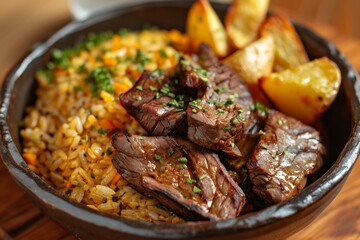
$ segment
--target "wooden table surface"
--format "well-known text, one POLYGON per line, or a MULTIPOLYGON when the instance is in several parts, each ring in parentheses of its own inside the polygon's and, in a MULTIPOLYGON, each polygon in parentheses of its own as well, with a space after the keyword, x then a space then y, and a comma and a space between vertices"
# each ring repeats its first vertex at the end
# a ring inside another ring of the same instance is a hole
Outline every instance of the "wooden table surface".
MULTIPOLYGON (((29 50, 31 46, 71 20, 71 16, 67 7, 67 1, 53 0, 34 0, 30 1, 24 0, 14 0, 10 1, 2 1, 0 12, 0 82, 4 77, 6 72, 29 50)), ((48 218, 37 208, 32 203, 22 190, 13 181, 1 161, 0 162, 0 239, 57 239, 69 240, 75 238, 58 225, 48 218)), ((299 239, 343 239, 350 240, 360 239, 360 161, 358 161, 342 190, 336 198, 316 220, 309 226, 288 239, 294 240, 299 239)), ((335 43, 359 72, 360 68, 360 41, 341 34, 330 26, 323 25, 318 23, 303 19, 292 12, 287 12, 287 15, 307 25, 335 43)), ((272 6, 274 10, 285 12, 278 6, 272 6)))

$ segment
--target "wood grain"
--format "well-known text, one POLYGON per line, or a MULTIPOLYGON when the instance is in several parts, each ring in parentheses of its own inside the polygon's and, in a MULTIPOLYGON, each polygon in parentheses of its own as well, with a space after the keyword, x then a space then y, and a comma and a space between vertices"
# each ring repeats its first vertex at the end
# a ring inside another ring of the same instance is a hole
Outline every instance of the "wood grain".
MULTIPOLYGON (((5 74, 18 59, 27 52, 30 47, 70 20, 70 14, 67 7, 67 1, 53 0, 34 0, 30 2, 25 0, 14 0, 10 1, 3 1, 0 10, 0 32, 4 34, 0 38, 0 80, 2 80, 5 74)), ((0 165, 0 239, 35 239, 75 240, 76 239, 44 215, 41 211, 36 208, 25 194, 14 182, 2 163, 0 165)), ((351 240, 360 239, 360 161, 358 161, 339 195, 311 225, 287 239, 292 240, 301 239, 314 240, 320 239, 339 240, 351 240)), ((360 71, 360 41, 356 39, 340 34, 348 30, 343 28, 342 24, 330 26, 319 21, 318 17, 305 16, 301 7, 307 0, 290 1, 286 0, 273 0, 271 6, 273 10, 283 13, 308 26, 335 43, 349 59, 357 70, 360 71)), ((342 11, 348 11, 349 15, 356 10, 346 8, 342 11)), ((325 0, 316 2, 312 0, 313 4, 325 4, 325 0)), ((356 0, 352 2, 359 4, 360 1, 356 0)))

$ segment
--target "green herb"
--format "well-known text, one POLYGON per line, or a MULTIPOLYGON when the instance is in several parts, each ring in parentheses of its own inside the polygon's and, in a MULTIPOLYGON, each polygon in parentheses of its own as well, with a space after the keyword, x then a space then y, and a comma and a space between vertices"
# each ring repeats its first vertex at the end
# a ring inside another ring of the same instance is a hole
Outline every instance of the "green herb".
POLYGON ((158 98, 159 100, 160 96, 159 92, 156 92, 155 97, 157 100, 158 98))
POLYGON ((292 156, 291 155, 291 154, 288 150, 284 150, 284 154, 288 157, 292 156))
POLYGON ((82 187, 82 184, 81 183, 77 183, 77 187, 80 188, 82 187))
POLYGON ((182 163, 187 163, 188 161, 189 160, 185 157, 181 157, 177 160, 182 163))
POLYGON ((157 154, 154 154, 154 158, 157 160, 160 160, 161 158, 161 156, 157 154))
POLYGON ((137 101, 141 101, 142 99, 142 97, 140 96, 136 96, 135 99, 137 101))
POLYGON ((154 71, 150 73, 150 77, 155 78, 155 77, 159 77, 163 74, 163 70, 161 69, 158 69, 154 70, 154 71))
POLYGON ((166 52, 165 49, 161 49, 159 50, 160 56, 162 56, 164 58, 168 57, 166 52))
POLYGON ((73 89, 75 91, 82 91, 85 89, 81 86, 74 86, 73 89))
POLYGON ((52 83, 54 79, 54 75, 53 71, 46 69, 42 69, 44 70, 40 70, 36 73, 39 75, 43 76, 46 80, 46 82, 50 84, 51 83, 52 83))
POLYGON ((62 50, 58 49, 54 49, 51 53, 51 62, 52 62, 57 66, 63 69, 64 69, 70 66, 70 58, 72 55, 72 51, 69 49, 62 50))
POLYGON ((143 140, 144 139, 143 136, 139 136, 138 138, 139 140, 143 140))
POLYGON ((199 177, 199 180, 202 180, 208 176, 209 175, 203 175, 199 177))
POLYGON ((86 63, 82 64, 78 67, 77 72, 80 73, 87 73, 88 71, 88 69, 87 69, 85 64, 86 63))
POLYGON ((259 130, 259 134, 261 135, 265 135, 265 132, 263 130, 259 130))
POLYGON ((175 94, 170 92, 167 94, 167 95, 172 98, 175 98, 175 94))
POLYGON ((67 189, 65 192, 66 195, 70 195, 68 194, 72 193, 73 190, 71 189, 67 189))
POLYGON ((114 152, 113 151, 109 146, 106 150, 106 154, 109 155, 110 155, 114 152))
POLYGON ((119 36, 122 38, 123 38, 127 35, 128 35, 130 31, 126 28, 121 28, 118 32, 119 36))
POLYGON ((137 90, 142 91, 143 91, 143 87, 139 85, 139 86, 136 87, 137 90))
POLYGON ((96 67, 91 73, 89 77, 86 81, 89 85, 90 89, 92 92, 93 97, 97 97, 100 91, 105 91, 109 93, 114 93, 114 88, 112 83, 113 79, 111 74, 107 68, 103 67, 96 67))
POLYGON ((268 149, 266 145, 261 145, 261 148, 267 150, 268 149))
POLYGON ((193 192, 196 193, 200 193, 201 191, 201 189, 199 187, 195 186, 193 188, 193 192))
POLYGON ((239 109, 237 110, 239 113, 243 113, 244 111, 244 109, 239 109))
POLYGON ((179 168, 183 170, 187 168, 186 164, 182 164, 179 166, 181 167, 179 168))
POLYGON ((140 49, 137 49, 136 54, 134 61, 136 63, 138 63, 144 65, 152 60, 148 57, 148 56, 143 53, 142 53, 140 49))
POLYGON ((231 127, 232 126, 228 125, 226 126, 225 126, 224 130, 226 131, 230 131, 231 127))
POLYGON ((263 113, 267 113, 268 111, 268 110, 265 106, 258 102, 254 103, 254 104, 250 106, 250 109, 253 111, 258 110, 263 113))
POLYGON ((227 99, 225 102, 225 106, 230 106, 234 104, 234 101, 231 99, 227 99))
POLYGON ((278 119, 277 122, 277 124, 281 126, 282 124, 283 126, 283 121, 280 119, 278 119))
POLYGON ((189 184, 193 184, 196 183, 196 180, 194 179, 188 178, 187 180, 186 178, 186 182, 189 184))
POLYGON ((193 114, 194 113, 197 113, 197 110, 196 109, 192 109, 193 114))
POLYGON ((231 124, 234 125, 238 124, 238 119, 234 117, 231 119, 231 124))
POLYGON ((222 114, 226 112, 225 110, 221 109, 217 109, 217 112, 220 114, 222 114))
POLYGON ((105 129, 100 128, 97 132, 100 134, 104 135, 105 134, 109 131, 107 130, 103 130, 105 129))
POLYGON ((208 82, 208 78, 207 78, 203 76, 199 75, 199 79, 205 82, 208 82))
POLYGON ((169 148, 167 151, 169 156, 173 155, 174 153, 174 149, 173 148, 169 148))
POLYGON ((157 88, 153 86, 149 86, 149 89, 154 92, 158 91, 158 89, 157 88))
POLYGON ((182 59, 181 61, 180 59, 180 64, 185 66, 189 66, 190 65, 189 61, 182 59))

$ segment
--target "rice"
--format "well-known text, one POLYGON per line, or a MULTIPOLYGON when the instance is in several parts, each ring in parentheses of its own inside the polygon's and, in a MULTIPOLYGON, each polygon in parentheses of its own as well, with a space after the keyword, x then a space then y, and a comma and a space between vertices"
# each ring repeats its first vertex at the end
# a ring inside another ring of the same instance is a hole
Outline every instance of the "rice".
POLYGON ((168 43, 174 40, 174 35, 184 41, 184 36, 177 32, 172 31, 148 30, 137 32, 128 32, 122 29, 118 34, 104 33, 98 35, 90 34, 86 41, 76 46, 71 50, 53 50, 52 58, 46 68, 38 71, 36 77, 39 86, 36 92, 37 99, 34 106, 28 107, 23 122, 24 126, 20 133, 23 140, 23 156, 31 170, 43 177, 46 181, 68 197, 91 208, 107 213, 141 221, 176 223, 184 221, 172 213, 164 209, 156 200, 142 195, 133 189, 129 185, 116 170, 112 163, 114 152, 110 139, 111 131, 115 130, 142 135, 146 133, 136 121, 128 115, 124 108, 119 104, 118 96, 131 88, 144 69, 151 71, 162 69, 166 71, 173 71, 178 61, 179 53, 168 43), (96 80, 97 74, 101 77, 101 84, 96 80))

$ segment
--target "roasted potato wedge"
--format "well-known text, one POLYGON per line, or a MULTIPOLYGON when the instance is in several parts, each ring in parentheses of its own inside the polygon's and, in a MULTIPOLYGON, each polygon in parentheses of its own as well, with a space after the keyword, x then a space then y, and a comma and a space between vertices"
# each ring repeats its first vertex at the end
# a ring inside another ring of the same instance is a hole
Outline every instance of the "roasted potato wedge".
POLYGON ((314 123, 319 117, 331 104, 337 95, 341 81, 340 71, 336 64, 327 58, 325 57, 304 64, 281 72, 273 73, 267 77, 261 78, 259 83, 261 87, 272 102, 281 112, 298 119, 305 123, 310 124, 314 123))
POLYGON ((268 106, 269 104, 265 97, 259 88, 258 81, 260 78, 271 74, 273 67, 275 51, 275 47, 272 35, 266 35, 244 48, 237 51, 225 59, 224 58, 224 63, 228 64, 237 71, 239 75, 243 78, 249 87, 252 94, 255 100, 259 101, 268 106))
POLYGON ((292 24, 286 18, 279 16, 275 15, 267 18, 262 26, 260 31, 260 35, 263 36, 270 34, 273 36, 275 44, 275 52, 274 71, 280 71, 303 64, 308 62, 308 57, 303 45, 292 24))
POLYGON ((228 35, 229 41, 233 47, 237 48, 242 48, 257 38, 259 28, 264 19, 265 19, 269 4, 269 0, 234 0, 229 8, 224 20, 225 24, 226 31, 228 35))
POLYGON ((221 22, 219 18, 207 0, 197 0, 191 7, 188 13, 186 25, 186 31, 190 38, 190 46, 195 51, 202 42, 207 43, 214 51, 218 56, 223 57, 228 54, 228 43, 226 33, 224 27, 221 22))

